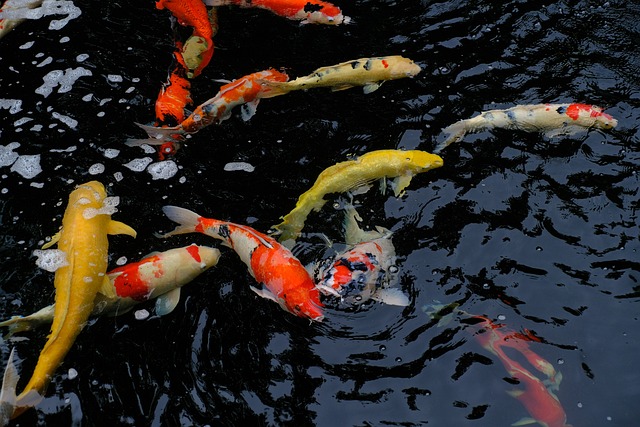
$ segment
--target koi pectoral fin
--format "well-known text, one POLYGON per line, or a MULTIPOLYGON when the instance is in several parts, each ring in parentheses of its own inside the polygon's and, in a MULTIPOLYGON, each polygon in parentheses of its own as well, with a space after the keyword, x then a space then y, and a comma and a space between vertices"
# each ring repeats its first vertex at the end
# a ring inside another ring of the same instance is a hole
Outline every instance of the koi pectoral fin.
POLYGON ((389 305, 402 306, 408 306, 410 302, 408 297, 399 289, 395 288, 387 288, 376 291, 371 297, 372 299, 389 305))
POLYGON ((253 286, 250 286, 250 289, 259 296, 273 301, 277 303, 279 303, 278 299, 276 297, 272 292, 265 288, 259 289, 253 286))
POLYGON ((162 295, 157 298, 155 306, 156 314, 162 316, 171 313, 175 309, 180 299, 181 291, 179 287, 162 295))
POLYGON ((59 241, 61 234, 62 231, 59 231, 52 236, 50 241, 42 245, 41 249, 47 249, 55 244, 59 241))
POLYGON ((131 227, 119 221, 110 220, 107 227, 107 234, 114 235, 121 234, 125 234, 131 236, 135 238, 137 236, 137 232, 131 227))

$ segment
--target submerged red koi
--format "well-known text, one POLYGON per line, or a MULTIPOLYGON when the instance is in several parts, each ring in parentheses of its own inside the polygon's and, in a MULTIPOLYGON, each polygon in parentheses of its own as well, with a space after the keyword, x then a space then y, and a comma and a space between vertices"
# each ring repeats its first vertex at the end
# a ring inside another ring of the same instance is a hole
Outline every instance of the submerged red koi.
POLYGON ((245 264, 253 277, 265 287, 261 289, 250 287, 259 296, 275 301, 285 310, 298 316, 321 322, 324 317, 318 291, 315 287, 313 280, 297 258, 286 248, 270 237, 257 231, 250 227, 229 222, 206 218, 186 209, 174 206, 166 206, 162 209, 169 219, 180 224, 172 231, 160 237, 195 232, 205 234, 221 241, 234 250, 245 264))
POLYGON ((529 334, 507 333, 501 331, 502 325, 497 325, 484 316, 471 316, 481 322, 476 325, 478 330, 474 335, 477 341, 487 350, 498 357, 511 377, 516 378, 525 389, 512 391, 509 394, 518 399, 530 414, 533 420, 522 420, 523 423, 528 421, 536 422, 545 427, 571 427, 566 422, 566 414, 559 400, 542 381, 519 363, 508 357, 503 348, 511 348, 521 353, 534 368, 546 375, 552 383, 551 388, 557 388, 559 380, 559 375, 550 363, 529 348, 527 342, 531 340, 529 334))
POLYGON ((221 122, 229 118, 234 107, 242 105, 243 109, 242 113, 243 119, 247 120, 253 115, 262 96, 271 90, 268 85, 259 83, 262 81, 267 82, 271 81, 278 82, 288 81, 288 75, 273 69, 267 70, 247 75, 222 86, 216 96, 197 107, 193 113, 177 126, 161 128, 137 124, 148 133, 149 139, 127 141, 127 145, 132 146, 144 144, 159 145, 168 142, 173 142, 182 135, 195 133, 208 125, 221 122))
POLYGON ((329 2, 314 0, 211 0, 205 0, 205 3, 210 6, 237 5, 245 8, 254 7, 268 10, 275 14, 289 19, 302 21, 302 23, 312 23, 333 25, 337 25, 350 22, 350 18, 343 15, 341 9, 329 2))

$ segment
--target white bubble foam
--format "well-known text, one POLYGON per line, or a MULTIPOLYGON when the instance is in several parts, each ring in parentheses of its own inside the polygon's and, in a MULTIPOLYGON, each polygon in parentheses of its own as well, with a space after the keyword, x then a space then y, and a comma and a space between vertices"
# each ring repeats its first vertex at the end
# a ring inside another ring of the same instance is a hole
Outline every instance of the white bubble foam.
POLYGON ((115 261, 116 265, 121 266, 125 265, 127 262, 127 257, 125 256, 123 256, 119 258, 115 261))
POLYGON ((63 123, 67 125, 69 128, 74 129, 78 126, 78 121, 68 116, 60 114, 56 112, 52 112, 52 117, 59 120, 63 123))
POLYGON ((113 82, 121 82, 123 81, 123 77, 121 75, 109 74, 107 77, 108 81, 113 82))
POLYGON ((22 100, 16 99, 0 99, 0 108, 7 109, 8 109, 10 114, 15 114, 22 110, 22 100))
POLYGON ((104 165, 100 163, 97 163, 90 166, 88 171, 90 175, 97 175, 102 173, 105 171, 105 167, 104 165))
POLYGON ((256 169, 255 168, 254 166, 248 163, 244 162, 230 162, 225 165, 224 168, 225 171, 239 171, 252 172, 256 169))
POLYGON ((80 54, 76 56, 76 61, 79 62, 83 62, 90 57, 89 56, 88 54, 80 54))
POLYGON ((144 171, 149 164, 153 161, 150 157, 145 157, 143 158, 135 159, 123 165, 126 167, 131 170, 135 172, 139 172, 144 171))
POLYGON ((175 162, 171 160, 168 160, 155 163, 150 165, 147 170, 151 175, 154 180, 161 179, 168 179, 174 176, 178 172, 178 168, 175 162))
POLYGON ((75 379, 78 375, 78 374, 77 370, 73 368, 69 368, 68 373, 68 379, 71 380, 75 379))
POLYGON ((20 47, 18 48, 23 50, 31 48, 35 42, 33 41, 29 41, 31 42, 23 43, 25 44, 18 46, 20 47))
POLYGON ((44 84, 37 88, 35 92, 44 96, 47 97, 53 92, 53 89, 59 85, 58 93, 64 93, 68 92, 72 89, 73 85, 80 77, 87 76, 92 76, 92 72, 89 70, 82 67, 77 67, 76 69, 68 68, 64 71, 60 70, 53 70, 43 77, 44 84))
POLYGON ((28 122, 33 120, 33 118, 25 117, 20 119, 19 119, 14 122, 14 126, 17 127, 22 125, 28 122))
POLYGON ((143 320, 149 317, 150 313, 145 309, 140 309, 142 310, 136 310, 134 313, 135 318, 138 320, 143 320))
POLYGON ((110 148, 106 149, 103 152, 104 157, 111 159, 115 158, 119 155, 120 151, 121 150, 110 148))
POLYGON ((15 172, 21 175, 25 178, 30 179, 38 175, 42 170, 40 164, 40 160, 41 156, 39 154, 35 155, 23 155, 18 157, 11 167, 11 171, 15 172))
POLYGON ((66 254, 64 251, 57 249, 48 249, 46 250, 34 250, 33 255, 37 257, 36 264, 38 267, 50 272, 55 272, 59 268, 68 265, 66 254))

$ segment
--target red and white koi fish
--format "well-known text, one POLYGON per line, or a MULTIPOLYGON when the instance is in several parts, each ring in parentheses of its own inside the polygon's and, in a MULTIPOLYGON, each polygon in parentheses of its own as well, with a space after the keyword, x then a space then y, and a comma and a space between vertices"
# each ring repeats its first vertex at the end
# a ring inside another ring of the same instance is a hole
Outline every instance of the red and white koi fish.
POLYGON ((313 269, 313 276, 319 290, 326 295, 332 295, 340 298, 340 302, 349 306, 358 306, 371 299, 393 305, 406 306, 410 303, 407 297, 400 289, 391 287, 397 283, 397 273, 398 269, 395 263, 395 249, 391 239, 392 232, 382 227, 377 226, 375 231, 364 232, 360 227, 357 221, 361 219, 354 207, 348 206, 345 213, 344 232, 347 249, 335 256, 317 263, 313 269))
POLYGON ((502 347, 512 348, 523 354, 534 367, 547 375, 552 375, 551 380, 559 382, 558 376, 550 363, 529 349, 526 341, 532 339, 523 334, 507 333, 500 331, 503 325, 497 325, 484 316, 472 316, 472 319, 481 321, 475 327, 481 326, 473 336, 483 347, 498 357, 511 377, 515 378, 524 386, 524 390, 515 390, 508 393, 518 399, 530 414, 532 418, 525 418, 514 425, 522 425, 536 422, 545 427, 572 427, 566 424, 566 414, 559 400, 541 380, 517 362, 508 357, 502 347))
POLYGON ((254 7, 268 10, 275 14, 289 19, 301 21, 302 24, 312 23, 330 25, 348 24, 350 20, 349 16, 344 16, 340 8, 328 2, 315 0, 205 0, 205 4, 209 6, 215 6, 236 5, 245 8, 254 7))
POLYGON ((597 106, 575 103, 568 104, 550 104, 520 105, 507 109, 486 111, 475 117, 459 121, 443 129, 445 139, 434 148, 434 153, 438 153, 450 144, 461 140, 468 133, 497 128, 508 129, 516 129, 531 132, 542 132, 549 137, 572 134, 584 129, 593 128, 608 130, 617 126, 617 120, 597 106))
MULTIPOLYGON (((105 315, 118 315, 126 313, 139 303, 156 298, 156 314, 161 316, 170 313, 175 308, 179 301, 181 287, 185 285, 210 268, 217 264, 220 254, 218 249, 193 244, 188 246, 150 255, 137 262, 130 263, 107 272, 112 288, 107 296, 101 293, 96 296, 92 316, 105 315)), ((8 335, 33 329, 38 326, 52 322, 55 308, 55 303, 27 316, 14 316, 8 320, 0 323, 0 327, 9 327, 8 335)))
POLYGON ((200 38, 205 47, 199 54, 200 58, 200 63, 193 73, 193 77, 197 76, 208 64, 212 58, 214 45, 212 40, 214 33, 214 29, 206 8, 204 4, 201 0, 157 0, 156 5, 157 9, 168 9, 176 18, 181 25, 189 26, 193 28, 193 36, 200 38))
POLYGON ((147 132, 149 139, 130 139, 125 143, 130 146, 138 146, 143 144, 158 145, 168 142, 173 142, 182 135, 195 133, 208 125, 221 122, 229 118, 234 107, 243 106, 242 116, 244 120, 248 120, 255 112, 262 95, 271 90, 259 81, 286 81, 289 77, 284 73, 271 69, 267 70, 247 75, 222 86, 217 95, 197 107, 193 113, 177 126, 163 128, 136 124, 147 132))
POLYGON ((196 213, 186 209, 174 206, 164 206, 163 211, 169 219, 180 224, 172 231, 161 236, 165 237, 181 234, 198 232, 222 241, 224 245, 233 249, 247 266, 250 273, 258 282, 265 286, 261 289, 250 287, 259 296, 270 299, 276 302, 285 310, 298 316, 321 322, 324 317, 318 291, 312 279, 300 262, 289 250, 270 237, 247 226, 203 217, 196 213))

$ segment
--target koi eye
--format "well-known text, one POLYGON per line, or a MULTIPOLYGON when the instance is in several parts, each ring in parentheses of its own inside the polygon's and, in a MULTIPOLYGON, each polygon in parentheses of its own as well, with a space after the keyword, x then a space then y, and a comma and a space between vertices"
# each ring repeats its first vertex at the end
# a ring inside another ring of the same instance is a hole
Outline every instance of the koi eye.
POLYGON ((294 311, 297 313, 298 313, 303 309, 299 306, 301 305, 295 305, 294 307, 294 311))

